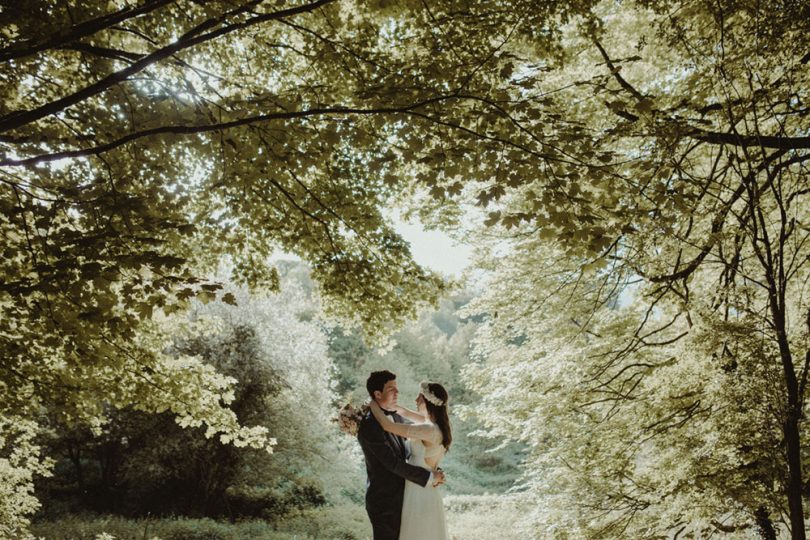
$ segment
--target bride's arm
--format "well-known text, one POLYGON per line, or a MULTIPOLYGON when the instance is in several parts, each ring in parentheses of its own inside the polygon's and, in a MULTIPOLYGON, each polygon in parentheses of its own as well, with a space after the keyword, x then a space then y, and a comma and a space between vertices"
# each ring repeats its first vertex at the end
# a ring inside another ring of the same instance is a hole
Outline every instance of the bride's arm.
POLYGON ((371 411, 375 418, 384 430, 399 436, 406 437, 407 435, 407 425, 396 423, 384 414, 380 406, 373 399, 369 405, 371 411))
POLYGON ((399 414, 405 418, 413 422, 420 423, 425 422, 426 418, 421 414, 415 411, 409 409, 400 405, 395 405, 394 410, 399 414))
POLYGON ((432 426, 416 426, 408 424, 403 424, 395 422, 385 415, 380 407, 376 402, 372 400, 369 405, 371 412, 384 430, 396 435, 413 439, 415 438, 421 440, 432 441, 433 437, 433 432, 429 429, 432 426))

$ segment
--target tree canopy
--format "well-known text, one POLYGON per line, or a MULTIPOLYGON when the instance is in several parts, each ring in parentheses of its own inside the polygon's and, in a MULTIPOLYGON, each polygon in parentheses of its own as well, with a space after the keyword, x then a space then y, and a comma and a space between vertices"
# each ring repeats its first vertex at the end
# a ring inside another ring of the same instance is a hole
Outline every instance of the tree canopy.
MULTIPOLYGON (((683 356, 707 362, 693 377, 730 365, 751 385, 769 380, 775 365, 782 380, 765 394, 776 409, 784 460, 774 500, 759 499, 752 512, 788 516, 793 538, 804 538, 801 457, 807 369, 807 233, 808 85, 810 7, 801 2, 718 2, 643 0, 632 2, 497 0, 444 2, 319 0, 314 2, 125 0, 106 2, 19 2, 3 8, 0 24, 0 196, 3 243, 0 337, 0 416, 28 425, 43 408, 58 411, 69 421, 101 423, 105 404, 174 412, 184 421, 248 444, 268 445, 262 426, 242 427, 227 404, 231 382, 194 358, 166 356, 172 317, 186 309, 189 299, 234 301, 210 277, 226 256, 236 282, 273 289, 279 281, 266 257, 276 251, 293 252, 310 263, 327 312, 352 320, 372 336, 388 333, 443 291, 443 280, 413 262, 407 244, 392 228, 386 209, 405 205, 431 225, 457 228, 466 204, 478 204, 487 214, 484 236, 501 236, 515 251, 495 269, 505 299, 521 293, 511 310, 575 310, 555 324, 521 315, 507 325, 492 324, 518 374, 539 364, 518 342, 577 328, 565 347, 587 338, 584 356, 608 355, 593 368, 567 372, 612 392, 619 411, 645 388, 662 391, 651 374, 660 373, 684 342, 700 335, 721 336, 715 350, 683 356), (637 281, 635 305, 610 332, 618 354, 610 354, 599 326, 612 319, 621 291, 637 281), (742 338, 757 332, 765 346, 742 338)), ((690 420, 707 405, 693 397, 668 402, 660 414, 690 420)), ((473 384, 487 393, 503 371, 484 369, 473 384)), ((31 471, 36 467, 12 456, 1 462, 8 469, 31 471)), ((519 419, 540 402, 530 402, 524 412, 498 409, 503 419, 519 419)), ((737 434, 742 421, 714 424, 724 434, 737 434)), ((501 300, 492 297, 480 310, 493 316, 501 300)), ((631 523, 645 515, 632 506, 624 510, 631 523)), ((639 425, 630 406, 624 427, 639 425)), ((501 348, 486 346, 494 366, 501 348)), ((683 515, 659 526, 678 527, 683 515)), ((764 453, 768 436, 753 446, 764 453)))
POLYGON ((808 183, 806 7, 787 3, 766 8, 750 3, 600 4, 577 24, 566 26, 561 39, 567 56, 559 65, 543 66, 547 74, 530 89, 548 97, 558 118, 541 129, 554 133, 558 125, 574 123, 583 130, 566 148, 578 166, 546 168, 547 174, 506 192, 490 212, 489 224, 500 227, 485 234, 511 246, 509 257, 481 262, 495 274, 476 312, 490 315, 489 328, 479 336, 479 347, 490 363, 469 372, 469 383, 483 393, 493 434, 520 439, 535 447, 527 481, 541 501, 536 518, 539 527, 596 538, 647 537, 718 532, 742 535, 751 529, 770 539, 781 523, 796 538, 804 538, 804 423, 810 314, 807 298, 808 183), (547 186, 564 186, 565 195, 556 199, 547 186), (582 227, 566 227, 573 215, 584 219, 582 227))

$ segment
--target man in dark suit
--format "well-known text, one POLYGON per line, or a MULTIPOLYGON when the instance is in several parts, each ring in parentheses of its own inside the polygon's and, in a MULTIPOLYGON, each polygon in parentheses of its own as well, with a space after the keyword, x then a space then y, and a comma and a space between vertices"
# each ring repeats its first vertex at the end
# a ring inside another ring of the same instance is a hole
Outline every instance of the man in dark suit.
MULTIPOLYGON (((441 470, 433 472, 407 463, 410 449, 405 439, 384 431, 369 411, 361 421, 358 432, 358 439, 364 454, 367 472, 366 509, 372 525, 374 540, 397 540, 399 536, 405 479, 409 480, 421 486, 431 483, 437 485, 444 482, 444 474, 441 470)), ((394 374, 388 371, 372 372, 367 381, 366 386, 370 396, 397 422, 403 422, 403 418, 394 412, 389 412, 397 403, 398 391, 394 374)))

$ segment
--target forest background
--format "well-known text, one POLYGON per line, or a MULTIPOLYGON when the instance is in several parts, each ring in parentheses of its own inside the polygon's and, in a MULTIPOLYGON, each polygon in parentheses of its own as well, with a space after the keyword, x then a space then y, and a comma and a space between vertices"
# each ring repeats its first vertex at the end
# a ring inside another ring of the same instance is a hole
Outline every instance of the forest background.
POLYGON ((470 435, 482 428, 482 423, 455 414, 478 400, 462 383, 461 372, 472 360, 471 340, 480 321, 460 318, 457 311, 469 302, 471 295, 462 293, 447 299, 393 336, 383 349, 372 349, 357 335, 317 320, 318 306, 307 266, 303 262, 277 261, 283 293, 264 297, 231 287, 236 306, 217 301, 193 306, 190 316, 196 324, 178 337, 177 351, 197 356, 237 382, 231 407, 242 422, 266 426, 279 439, 272 453, 223 445, 220 440, 206 440, 203 429, 180 428, 171 414, 152 415, 130 410, 110 412, 108 421, 100 432, 51 423, 45 445, 47 454, 56 460, 53 475, 36 486, 42 506, 33 529, 35 536, 93 538, 104 531, 118 538, 140 538, 146 533, 162 538, 364 538, 371 535, 364 505, 366 475, 362 455, 355 439, 337 429, 337 409, 349 402, 359 405, 368 399, 364 380, 372 370, 395 369, 403 405, 411 406, 421 380, 442 381, 453 397, 454 447, 444 466, 453 479, 446 487, 446 499, 456 537, 503 537, 503 527, 515 530, 510 520, 518 497, 505 495, 517 481, 523 447, 470 435))
POLYGON ((364 538, 356 449, 328 420, 347 392, 357 392, 366 371, 384 365, 400 373, 403 396, 423 377, 443 379, 452 391, 458 436, 447 463, 454 479, 446 492, 454 535, 471 539, 489 533, 546 538, 805 538, 808 500, 807 383, 810 366, 810 225, 808 218, 810 3, 793 0, 478 1, 370 0, 119 0, 97 1, 23 0, 0 3, 0 235, 0 534, 14 538, 44 535, 158 537, 298 536, 364 538), (395 214, 445 232, 474 247, 472 266, 479 281, 468 291, 418 263, 393 221, 395 214), (302 263, 282 262, 288 252, 302 263))

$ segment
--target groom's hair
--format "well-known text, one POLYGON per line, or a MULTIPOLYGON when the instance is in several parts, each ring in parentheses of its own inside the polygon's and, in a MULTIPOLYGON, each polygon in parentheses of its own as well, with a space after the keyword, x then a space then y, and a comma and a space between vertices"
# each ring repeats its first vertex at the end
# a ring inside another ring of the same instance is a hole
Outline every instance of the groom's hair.
POLYGON ((386 383, 391 380, 396 380, 396 374, 386 370, 372 372, 367 379, 366 386, 367 390, 371 398, 374 399, 374 392, 378 391, 382 392, 386 383))

